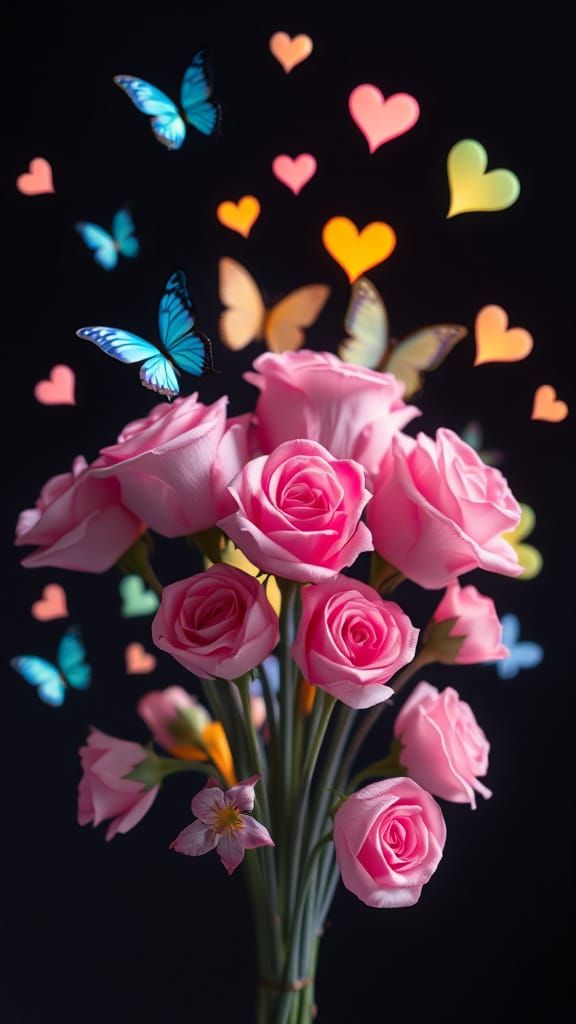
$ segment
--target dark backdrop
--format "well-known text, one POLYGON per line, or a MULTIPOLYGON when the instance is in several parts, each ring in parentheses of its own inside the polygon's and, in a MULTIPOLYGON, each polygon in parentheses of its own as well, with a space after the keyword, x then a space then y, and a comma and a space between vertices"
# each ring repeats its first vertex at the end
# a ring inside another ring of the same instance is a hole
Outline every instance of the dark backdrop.
MULTIPOLYGON (((14 138, 1 166, 8 202, 7 289, 3 305, 4 501, 2 790, 4 826, 7 982, 1 995, 6 1023, 180 1020, 251 1020, 253 946, 241 872, 228 881, 216 856, 195 863, 167 852, 168 843, 189 819, 190 779, 173 779, 139 828, 107 845, 101 832, 76 827, 77 750, 91 722, 117 736, 145 740, 134 702, 147 689, 186 681, 186 672, 163 655, 153 676, 125 676, 122 649, 133 638, 149 644, 149 621, 120 619, 116 571, 97 577, 21 569, 10 541, 17 512, 32 504, 44 479, 65 469, 78 451, 91 459, 125 422, 148 411, 155 399, 138 386, 136 370, 115 364, 73 333, 83 323, 116 323, 148 336, 164 278, 183 265, 222 374, 199 383, 204 402, 229 392, 232 414, 248 409, 255 395, 241 378, 258 348, 231 355, 217 341, 217 258, 237 257, 253 272, 271 300, 314 280, 332 285, 332 299, 308 338, 311 347, 336 350, 348 293, 345 276, 321 246, 321 226, 332 215, 391 222, 399 236, 393 257, 370 275, 386 298, 395 335, 443 319, 471 325, 483 304, 500 303, 535 336, 535 350, 524 363, 473 368, 473 342, 464 341, 420 397, 422 429, 461 428, 473 417, 483 421, 487 444, 507 452, 505 470, 515 494, 538 510, 534 541, 544 554, 545 572, 530 584, 484 575, 479 585, 495 597, 499 611, 518 613, 525 635, 546 647, 542 667, 503 683, 491 667, 429 670, 430 681, 458 686, 493 743, 488 782, 495 796, 473 813, 463 806, 444 805, 449 832, 444 861, 415 909, 386 913, 368 909, 343 890, 338 892, 321 956, 319 998, 322 1021, 479 1019, 498 1011, 518 1019, 540 1003, 554 1020, 562 1003, 559 935, 568 922, 571 722, 566 707, 572 682, 566 565, 574 531, 567 496, 572 419, 556 426, 529 421, 535 387, 551 382, 568 401, 574 328, 566 260, 570 239, 566 215, 571 183, 558 172, 565 144, 557 29, 497 23, 477 8, 472 28, 454 20, 351 10, 348 17, 253 16, 216 12, 211 22, 177 15, 122 24, 91 7, 72 20, 55 10, 42 21, 22 13, 11 36, 13 98, 3 116, 14 138), (146 120, 112 84, 114 73, 140 74, 176 97, 187 60, 200 45, 209 45, 225 122, 221 138, 207 143, 192 130, 180 153, 168 153, 153 139, 146 120), (88 694, 71 694, 62 710, 47 709, 5 663, 19 652, 51 655, 66 623, 37 624, 28 612, 45 582, 65 585, 73 622, 82 623, 95 679, 88 694), (509 211, 445 219, 448 197, 445 163, 450 146, 468 136, 484 142, 492 167, 509 166, 521 179, 522 197, 509 211), (346 111, 349 91, 363 81, 417 96, 423 113, 416 128, 372 155, 346 111), (78 218, 109 225, 115 210, 130 202, 143 252, 108 274, 98 268, 72 228, 78 218), (43 408, 33 398, 33 386, 57 362, 69 363, 77 374, 77 407, 43 408), (309 151, 318 157, 318 174, 297 199, 276 181, 269 168, 274 155, 309 151), (216 204, 248 193, 258 195, 263 210, 248 242, 216 223, 216 204), (311 34, 313 56, 287 77, 268 51, 268 37, 277 29, 311 34), (29 199, 15 192, 15 179, 38 154, 53 165, 56 195, 29 199)), ((159 542, 158 567, 165 581, 187 574, 194 565, 184 544, 159 542)), ((406 585, 401 600, 421 625, 439 597, 406 585)), ((390 723, 371 739, 375 757, 387 747, 390 723)))

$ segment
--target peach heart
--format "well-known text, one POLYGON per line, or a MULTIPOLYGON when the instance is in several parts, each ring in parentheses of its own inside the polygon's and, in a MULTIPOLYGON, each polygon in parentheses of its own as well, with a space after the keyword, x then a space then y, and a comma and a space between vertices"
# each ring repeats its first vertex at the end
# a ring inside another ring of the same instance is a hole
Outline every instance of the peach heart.
POLYGON ((248 195, 242 197, 237 204, 231 201, 223 201, 217 208, 216 214, 219 221, 222 225, 241 234, 247 239, 253 226, 260 214, 261 208, 260 203, 256 197, 248 195))
POLYGON ((420 113, 419 105, 415 98, 408 94, 402 93, 394 94, 386 100, 380 90, 373 85, 365 84, 355 88, 349 96, 349 110, 352 117, 368 141, 370 152, 375 152, 382 144, 403 134, 410 130, 418 120, 420 113))
POLYGON ((41 598, 33 604, 31 611, 32 616, 40 621, 49 621, 55 619, 68 617, 69 614, 67 606, 66 594, 63 588, 57 584, 49 584, 44 587, 41 598))
POLYGON ((387 259, 396 247, 396 234, 388 224, 381 222, 371 222, 360 232, 352 221, 344 217, 334 217, 325 224, 322 234, 322 240, 326 249, 335 260, 346 272, 351 283, 358 279, 364 272, 387 259))
POLYGON ((476 316, 475 325, 476 351, 475 366, 489 362, 512 362, 522 360, 529 355, 533 347, 533 339, 530 333, 522 328, 516 328, 508 329, 508 315, 504 309, 496 305, 489 305, 482 308, 476 316))
POLYGON ((17 178, 16 185, 17 189, 24 195, 34 195, 54 193, 52 169, 48 161, 41 157, 37 157, 30 162, 28 173, 23 173, 17 178))
POLYGON ((37 401, 46 405, 75 405, 75 374, 71 368, 63 364, 58 364, 51 369, 49 379, 40 381, 35 385, 34 394, 37 401))
POLYGON ((280 182, 290 188, 295 195, 299 194, 302 189, 316 173, 317 165, 315 158, 310 154, 300 154, 294 158, 284 154, 276 157, 273 162, 272 169, 274 174, 280 182))
POLYGON ((285 32, 276 32, 270 39, 269 44, 271 52, 281 65, 287 74, 297 65, 309 57, 313 49, 313 44, 312 40, 309 36, 302 34, 292 38, 285 32))
POLYGON ((532 414, 531 418, 535 420, 540 420, 550 422, 559 422, 565 419, 568 414, 568 406, 564 401, 557 399, 555 389, 549 385, 542 385, 537 390, 535 394, 532 414))
POLYGON ((128 674, 146 674, 151 672, 155 669, 157 661, 154 655, 146 651, 142 644, 136 642, 128 644, 125 650, 125 658, 126 670, 128 674))

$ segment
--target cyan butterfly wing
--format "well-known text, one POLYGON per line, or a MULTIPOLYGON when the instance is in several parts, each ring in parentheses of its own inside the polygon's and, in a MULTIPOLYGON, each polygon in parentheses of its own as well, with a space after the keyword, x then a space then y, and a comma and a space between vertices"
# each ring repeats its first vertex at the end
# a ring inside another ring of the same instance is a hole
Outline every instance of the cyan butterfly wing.
POLYGON ((204 135, 211 136, 218 131, 221 121, 221 107, 211 98, 213 89, 207 51, 202 50, 196 53, 183 78, 181 89, 181 104, 189 123, 204 135))
POLYGON ((146 361, 140 369, 140 382, 148 389, 168 397, 178 396, 180 389, 176 370, 170 360, 160 353, 158 353, 146 361))
POLYGON ((139 243, 134 233, 135 227, 131 214, 125 207, 116 213, 112 222, 112 233, 118 250, 127 258, 133 258, 137 256, 139 252, 139 243))
POLYGON ((94 258, 97 263, 105 269, 110 270, 116 267, 118 260, 118 254, 115 240, 109 232, 97 225, 89 222, 79 222, 75 224, 75 228, 88 248, 94 251, 94 258))
POLYGON ((159 307, 158 318, 158 326, 161 341, 170 357, 179 368, 195 376, 199 376, 213 369, 212 351, 209 339, 196 329, 197 315, 188 291, 184 271, 178 270, 171 275, 166 284, 159 307))
POLYGON ((171 150, 179 149, 183 144, 186 134, 186 127, 176 105, 165 94, 150 83, 132 76, 120 75, 114 77, 114 82, 127 94, 138 110, 151 117, 151 128, 158 141, 171 150))
POLYGON ((91 677, 91 667, 86 661, 86 651, 82 641, 80 631, 76 628, 70 628, 63 636, 59 644, 57 652, 57 661, 63 676, 74 689, 85 689, 90 685, 91 677))
POLYGON ((52 706, 61 706, 65 698, 66 688, 60 672, 53 664, 45 659, 34 656, 21 656, 11 659, 10 664, 29 684, 37 688, 38 695, 43 702, 52 706))
POLYGON ((130 332, 111 327, 99 326, 80 328, 76 333, 78 337, 89 340, 95 344, 106 354, 124 363, 134 363, 160 355, 159 349, 153 344, 130 332))
POLYGON ((512 614, 502 616, 503 636, 503 642, 510 650, 509 658, 496 662, 496 671, 501 679, 508 679, 515 678, 521 669, 537 667, 542 661, 544 656, 544 650, 539 644, 527 641, 519 641, 520 625, 518 618, 512 614))

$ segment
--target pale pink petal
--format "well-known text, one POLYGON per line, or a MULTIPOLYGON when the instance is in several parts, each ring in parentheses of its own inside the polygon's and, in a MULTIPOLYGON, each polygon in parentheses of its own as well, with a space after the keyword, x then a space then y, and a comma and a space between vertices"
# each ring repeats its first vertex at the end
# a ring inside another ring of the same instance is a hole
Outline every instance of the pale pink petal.
POLYGON ((223 791, 216 786, 206 786, 193 797, 191 806, 193 814, 204 823, 208 825, 213 825, 218 812, 226 805, 227 800, 223 791))
POLYGON ((231 875, 244 859, 245 850, 239 837, 242 834, 238 831, 231 831, 220 837, 217 849, 218 854, 229 875, 231 875))
POLYGON ((261 777, 258 773, 240 782, 226 791, 226 802, 231 804, 238 810, 244 812, 250 812, 253 810, 255 798, 255 786, 259 781, 261 777))
POLYGON ((265 826, 249 815, 241 815, 244 828, 238 831, 238 839, 245 849, 254 849, 263 846, 274 846, 275 844, 265 826))
POLYGON ((218 845, 219 839, 218 835, 215 830, 200 821, 196 821, 185 828, 170 845, 170 849, 174 849, 177 852, 190 856, 199 856, 211 851, 218 845))
POLYGON ((120 815, 111 822, 106 833, 106 840, 109 841, 118 833, 123 834, 127 832, 140 822, 152 805, 159 791, 159 785, 144 792, 139 801, 134 804, 124 813, 120 815))

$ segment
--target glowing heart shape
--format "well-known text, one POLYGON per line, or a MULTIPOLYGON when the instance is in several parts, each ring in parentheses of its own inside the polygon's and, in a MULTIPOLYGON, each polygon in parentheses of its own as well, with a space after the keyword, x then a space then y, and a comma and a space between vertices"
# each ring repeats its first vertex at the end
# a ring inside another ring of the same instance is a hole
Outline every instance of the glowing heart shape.
POLYGON ((366 138, 371 153, 375 152, 381 145, 409 131, 418 120, 420 113, 419 105, 415 98, 408 94, 402 93, 394 94, 386 100, 379 89, 368 83, 355 88, 349 96, 349 109, 351 116, 366 138))
POLYGON ((219 204, 216 212, 217 218, 222 225, 241 234, 244 238, 248 238, 249 234, 261 211, 260 203, 256 197, 248 195, 243 197, 236 203, 229 201, 225 201, 219 204))
POLYGON ((537 390, 535 394, 532 414, 531 418, 535 420, 540 420, 550 422, 559 422, 565 419, 568 414, 568 406, 564 401, 557 399, 555 389, 549 385, 542 385, 537 390))
POLYGON ((57 584, 48 584, 43 589, 41 598, 33 604, 31 611, 32 616, 40 621, 48 621, 69 616, 67 605, 66 594, 63 588, 57 584))
POLYGON ((270 39, 269 43, 270 49, 273 55, 281 65, 287 74, 297 65, 308 58, 313 49, 313 44, 312 40, 309 36, 302 34, 292 38, 285 32, 276 32, 270 39))
POLYGON ((386 260, 396 247, 396 234, 390 226, 383 222, 372 222, 359 232, 355 224, 346 217, 334 217, 325 224, 322 234, 322 240, 325 247, 334 260, 344 269, 351 284, 367 271, 386 260))
POLYGON ((35 385, 34 394, 37 401, 46 405, 75 405, 75 373, 68 365, 58 364, 51 369, 49 379, 40 381, 35 385))
POLYGON ((126 670, 128 674, 147 674, 155 670, 157 662, 155 656, 146 651, 142 644, 136 642, 128 644, 125 650, 125 658, 126 670))
POLYGON ((315 158, 310 154, 300 154, 294 158, 284 154, 276 157, 273 162, 272 167, 273 173, 280 182, 288 187, 296 196, 302 189, 312 178, 316 174, 317 166, 315 158))
POLYGON ((37 157, 30 162, 28 172, 22 174, 17 178, 16 185, 18 191, 25 195, 37 195, 54 193, 52 169, 48 161, 41 157, 37 157))
POLYGON ((119 589, 122 600, 121 613, 123 617, 128 618, 153 614, 157 610, 159 603, 157 595, 146 587, 141 577, 134 575, 128 575, 120 582, 119 589))
POLYGON ((533 348, 533 339, 530 333, 522 328, 516 328, 508 329, 508 315, 504 309, 496 305, 487 305, 476 316, 475 325, 476 351, 475 366, 489 362, 512 362, 521 360, 527 357, 533 348))
POLYGON ((447 164, 451 199, 448 218, 467 212, 496 211, 505 209, 514 204, 520 193, 520 182, 514 173, 506 169, 498 169, 485 173, 488 161, 488 156, 483 146, 475 140, 467 139, 456 143, 449 152, 447 164))

